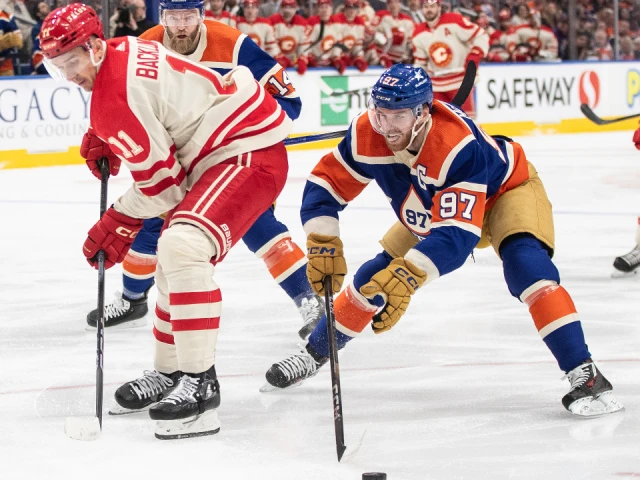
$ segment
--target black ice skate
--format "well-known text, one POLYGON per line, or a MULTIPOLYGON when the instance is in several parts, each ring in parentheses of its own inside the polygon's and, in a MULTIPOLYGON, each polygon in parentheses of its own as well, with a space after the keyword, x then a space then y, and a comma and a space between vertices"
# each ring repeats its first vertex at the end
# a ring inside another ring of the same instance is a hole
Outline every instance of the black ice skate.
POLYGON ((328 361, 328 357, 323 357, 317 353, 308 345, 297 353, 290 356, 283 360, 272 365, 265 375, 267 382, 259 391, 265 392, 287 388, 297 384, 308 378, 316 375, 319 369, 328 361))
MULTIPOLYGON (((105 328, 120 329, 137 327, 146 325, 147 321, 145 317, 148 312, 147 299, 148 289, 142 298, 135 300, 129 299, 119 292, 116 292, 116 298, 112 303, 105 305, 105 328)), ((87 314, 87 329, 95 329, 98 321, 98 310, 96 309, 87 314)))
POLYGON ((165 398, 149 409, 151 419, 157 420, 155 437, 161 439, 177 439, 215 434, 221 429, 217 414, 217 409, 221 402, 219 385, 216 375, 214 365, 207 371, 200 374, 184 374, 175 389, 165 398))
POLYGON ((124 384, 115 391, 115 399, 117 403, 108 413, 112 415, 120 415, 145 411, 172 392, 183 374, 179 371, 171 374, 164 374, 153 370, 155 371, 145 371, 143 376, 135 380, 124 384))
POLYGON ((623 405, 617 401, 613 394, 611 384, 600 372, 592 360, 588 359, 577 367, 566 374, 563 378, 568 378, 571 384, 570 391, 563 397, 562 402, 565 408, 575 415, 589 417, 602 415, 615 412, 624 409, 623 405))
POLYGON ((299 302, 296 298, 296 304, 304 323, 303 327, 298 332, 299 336, 304 340, 306 340, 319 322, 325 313, 325 310, 323 300, 318 296, 314 294, 310 296, 302 297, 299 302))
POLYGON ((633 250, 626 254, 616 258, 613 264, 615 270, 612 276, 615 278, 633 276, 640 274, 640 245, 636 245, 633 250))

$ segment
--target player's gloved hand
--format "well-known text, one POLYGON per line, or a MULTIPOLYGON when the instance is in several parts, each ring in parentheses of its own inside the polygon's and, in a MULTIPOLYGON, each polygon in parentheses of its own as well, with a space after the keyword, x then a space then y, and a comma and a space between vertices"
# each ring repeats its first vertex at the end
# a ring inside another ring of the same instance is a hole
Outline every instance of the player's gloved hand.
POLYGON ((307 56, 308 64, 309 67, 317 67, 317 63, 318 61, 316 56, 312 54, 308 54, 307 56))
POLYGON ((391 31, 392 37, 392 44, 395 45, 402 45, 404 42, 406 37, 406 33, 403 28, 398 28, 394 27, 391 31))
POLYGON ((368 66, 368 64, 366 60, 362 57, 356 57, 353 62, 353 65, 361 72, 363 72, 367 70, 368 66))
POLYGON ((112 151, 109 146, 93 133, 91 127, 83 136, 80 152, 81 156, 85 159, 87 164, 93 175, 100 180, 102 175, 99 162, 103 157, 107 158, 109 167, 110 175, 113 176, 117 175, 120 169, 121 161, 112 151))
POLYGON ((481 60, 482 60, 483 56, 481 53, 478 53, 473 50, 467 55, 465 62, 465 69, 469 62, 471 62, 475 63, 476 67, 478 67, 481 60))
POLYGON ((332 236, 315 233, 310 233, 307 238, 307 255, 308 259, 307 268, 307 276, 311 286, 315 293, 319 295, 324 295, 324 285, 323 281, 325 276, 331 276, 333 292, 336 293, 340 291, 347 271, 342 242, 338 236, 332 236))
POLYGON ((282 54, 279 55, 275 57, 275 59, 282 67, 284 69, 286 69, 292 67, 293 65, 290 59, 286 56, 282 54))
POLYGON ((640 150, 640 127, 634 132, 633 137, 633 141, 635 145, 636 148, 640 150))
POLYGON ((388 331, 397 323, 404 314, 410 302, 411 297, 419 287, 423 285, 427 277, 426 273, 411 262, 402 258, 396 258, 384 269, 376 273, 369 282, 360 288, 360 292, 366 297, 371 299, 378 295, 385 297, 385 305, 382 310, 375 314, 372 320, 372 327, 375 334, 388 331))
POLYGON ((340 75, 342 75, 346 69, 348 63, 346 58, 342 56, 339 56, 332 59, 332 66, 337 70, 340 75))
POLYGON ((306 72, 308 64, 308 61, 306 57, 299 57, 297 61, 297 70, 298 74, 302 75, 306 72))
POLYGON ((88 232, 88 236, 83 245, 83 252, 89 264, 98 269, 98 262, 97 255, 100 250, 105 251, 105 268, 109 268, 115 264, 123 261, 125 256, 139 231, 142 227, 143 221, 140 219, 133 218, 118 212, 111 206, 102 217, 88 232))
POLYGON ((380 65, 387 69, 391 67, 393 64, 393 62, 390 57, 386 54, 382 54, 380 57, 380 65))

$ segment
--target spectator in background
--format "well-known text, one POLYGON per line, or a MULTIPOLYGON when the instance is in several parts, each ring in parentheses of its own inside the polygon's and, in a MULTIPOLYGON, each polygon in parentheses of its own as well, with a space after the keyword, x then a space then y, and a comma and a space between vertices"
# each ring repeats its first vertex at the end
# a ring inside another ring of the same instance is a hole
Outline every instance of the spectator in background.
POLYGON ((12 15, 8 11, 0 10, 0 76, 14 76, 14 70, 12 58, 23 45, 23 41, 21 33, 12 15))
POLYGON ((620 60, 635 60, 634 45, 633 41, 630 36, 620 37, 620 60))
POLYGON ((418 25, 425 22, 425 17, 423 11, 423 0, 407 0, 407 7, 403 9, 404 13, 410 16, 414 23, 418 25))
POLYGON ((597 30, 594 35, 593 40, 593 49, 595 53, 590 56, 595 58, 592 59, 601 60, 612 60, 614 57, 614 53, 608 36, 605 30, 597 30))
POLYGON ((43 75, 49 74, 43 64, 43 55, 40 49, 40 44, 38 36, 42 27, 43 21, 50 11, 49 5, 44 1, 33 3, 34 7, 31 14, 37 22, 33 27, 31 32, 32 46, 32 74, 43 75))
POLYGON ((232 27, 232 28, 236 28, 237 24, 236 17, 229 12, 225 10, 225 0, 210 0, 205 2, 205 19, 212 19, 220 22, 232 27))
POLYGON ((117 26, 114 33, 115 37, 124 36, 132 36, 137 37, 149 29, 156 25, 156 24, 146 18, 146 5, 144 0, 124 0, 123 7, 118 9, 117 26))
POLYGON ((280 0, 263 0, 259 7, 259 11, 258 16, 262 18, 269 18, 278 12, 280 7, 280 0))
POLYGON ((634 46, 634 59, 636 60, 640 60, 640 35, 633 40, 634 46))
POLYGON ((224 5, 224 10, 228 12, 233 16, 236 17, 240 15, 243 15, 242 6, 239 2, 238 0, 226 0, 225 4, 224 5))
POLYGON ((581 31, 576 33, 576 38, 577 60, 598 60, 597 55, 594 59, 593 55, 594 51, 593 46, 593 42, 592 37, 590 33, 585 31, 581 31))

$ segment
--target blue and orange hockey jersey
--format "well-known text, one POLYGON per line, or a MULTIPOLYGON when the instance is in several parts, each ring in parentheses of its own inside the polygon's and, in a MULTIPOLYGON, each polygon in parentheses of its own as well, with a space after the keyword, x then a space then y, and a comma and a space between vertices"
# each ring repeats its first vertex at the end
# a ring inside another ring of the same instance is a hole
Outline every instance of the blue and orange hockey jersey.
POLYGON ((527 161, 519 144, 490 137, 460 110, 446 103, 435 101, 431 119, 426 126, 427 134, 424 143, 417 155, 404 151, 394 153, 387 147, 383 136, 374 131, 366 112, 354 119, 345 137, 333 151, 322 158, 312 171, 304 190, 301 216, 306 234, 314 232, 330 235, 339 235, 338 221, 340 212, 374 179, 389 200, 392 208, 403 224, 421 240, 405 257, 428 273, 429 281, 460 268, 480 239, 484 214, 504 192, 516 187, 528 179, 527 161))
MULTIPOLYGON (((214 70, 223 75, 239 65, 247 66, 254 77, 278 102, 289 118, 296 119, 300 115, 301 107, 301 101, 298 94, 288 78, 287 74, 278 63, 246 35, 233 28, 214 20, 205 20, 201 26, 200 38, 196 50, 185 58, 214 70)), ((141 39, 157 41, 163 44, 167 48, 171 48, 163 26, 159 25, 148 30, 141 35, 141 39)))

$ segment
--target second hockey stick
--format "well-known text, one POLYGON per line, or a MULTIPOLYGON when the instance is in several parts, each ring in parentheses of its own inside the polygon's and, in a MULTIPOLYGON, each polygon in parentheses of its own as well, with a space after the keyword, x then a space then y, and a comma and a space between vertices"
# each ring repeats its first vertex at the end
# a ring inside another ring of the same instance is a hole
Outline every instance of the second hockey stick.
POLYGON ((593 111, 589 105, 583 103, 580 107, 581 112, 585 115, 585 117, 594 123, 598 125, 607 125, 623 121, 640 117, 640 114, 635 114, 609 119, 604 119, 600 117, 593 111))
MULTIPOLYGON (((454 98, 451 103, 457 107, 461 107, 465 102, 470 94, 474 86, 477 68, 475 62, 469 62, 465 71, 465 74, 458 90, 454 98)), ((343 131, 338 131, 312 135, 286 138, 284 141, 285 146, 294 145, 313 142, 339 138, 343 138, 346 134, 348 130, 341 130, 343 131)), ((340 92, 341 95, 349 92, 340 92)))
POLYGON ((340 461, 346 449, 344 441, 344 427, 340 378, 336 330, 335 332, 336 325, 333 305, 332 276, 325 276, 324 280, 325 298, 325 307, 327 319, 327 329, 329 345, 329 352, 331 371, 333 408, 335 435, 338 462, 340 461))
MULTIPOLYGON (((98 253, 98 295, 97 304, 98 308, 97 335, 96 380, 96 411, 95 416, 83 417, 66 417, 65 422, 65 433, 72 439, 89 441, 100 438, 102 430, 103 393, 104 379, 103 375, 104 357, 104 323, 105 275, 105 253, 101 249, 98 253)), ((107 195, 108 181, 110 172, 107 158, 103 157, 100 162, 101 178, 100 209, 100 219, 107 210, 107 195)))

